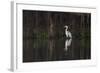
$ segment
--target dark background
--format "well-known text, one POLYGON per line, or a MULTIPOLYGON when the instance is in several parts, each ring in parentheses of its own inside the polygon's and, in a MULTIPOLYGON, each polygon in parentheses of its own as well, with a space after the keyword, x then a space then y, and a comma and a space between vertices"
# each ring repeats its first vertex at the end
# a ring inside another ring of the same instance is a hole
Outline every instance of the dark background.
POLYGON ((66 12, 62 12, 44 11, 39 11, 27 10, 23 10, 23 62, 29 62, 46 61, 53 61, 70 60, 78 60, 85 59, 83 60, 90 59, 91 59, 91 35, 91 14, 89 13, 84 13, 66 12), (64 25, 65 26, 66 24, 69 28, 68 29, 72 34, 72 41, 70 46, 68 46, 68 50, 66 52, 64 49, 65 45, 65 41, 71 38, 66 38, 65 33, 64 25))

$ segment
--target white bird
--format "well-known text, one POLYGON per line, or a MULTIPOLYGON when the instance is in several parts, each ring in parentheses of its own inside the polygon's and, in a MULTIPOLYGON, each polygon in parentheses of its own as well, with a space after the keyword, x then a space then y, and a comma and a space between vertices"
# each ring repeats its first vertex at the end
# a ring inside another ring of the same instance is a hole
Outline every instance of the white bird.
POLYGON ((71 32, 69 31, 68 30, 68 26, 66 25, 67 26, 63 26, 65 27, 65 31, 66 37, 72 38, 71 32))

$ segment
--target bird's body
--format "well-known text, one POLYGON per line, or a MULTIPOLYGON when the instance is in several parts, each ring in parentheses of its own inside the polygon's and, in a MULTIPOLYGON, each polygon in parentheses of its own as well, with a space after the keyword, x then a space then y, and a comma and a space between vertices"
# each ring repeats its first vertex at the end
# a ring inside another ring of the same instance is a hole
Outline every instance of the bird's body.
POLYGON ((66 30, 65 29, 65 34, 67 38, 70 37, 68 38, 72 38, 71 32, 70 32, 66 30))

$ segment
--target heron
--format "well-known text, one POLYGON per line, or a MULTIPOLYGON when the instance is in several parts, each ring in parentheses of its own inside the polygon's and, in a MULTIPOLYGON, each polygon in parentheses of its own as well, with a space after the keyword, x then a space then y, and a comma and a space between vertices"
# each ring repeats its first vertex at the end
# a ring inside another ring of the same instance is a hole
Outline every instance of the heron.
POLYGON ((71 32, 69 31, 68 30, 68 26, 67 25, 63 27, 65 27, 65 34, 67 38, 70 37, 68 38, 72 38, 71 32))

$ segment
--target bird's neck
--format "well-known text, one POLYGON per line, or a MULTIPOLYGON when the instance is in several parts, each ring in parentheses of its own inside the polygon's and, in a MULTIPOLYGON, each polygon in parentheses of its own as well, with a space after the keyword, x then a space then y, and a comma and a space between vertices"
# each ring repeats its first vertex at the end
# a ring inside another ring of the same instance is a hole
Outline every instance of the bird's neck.
POLYGON ((68 29, 65 29, 65 31, 68 31, 68 29))

